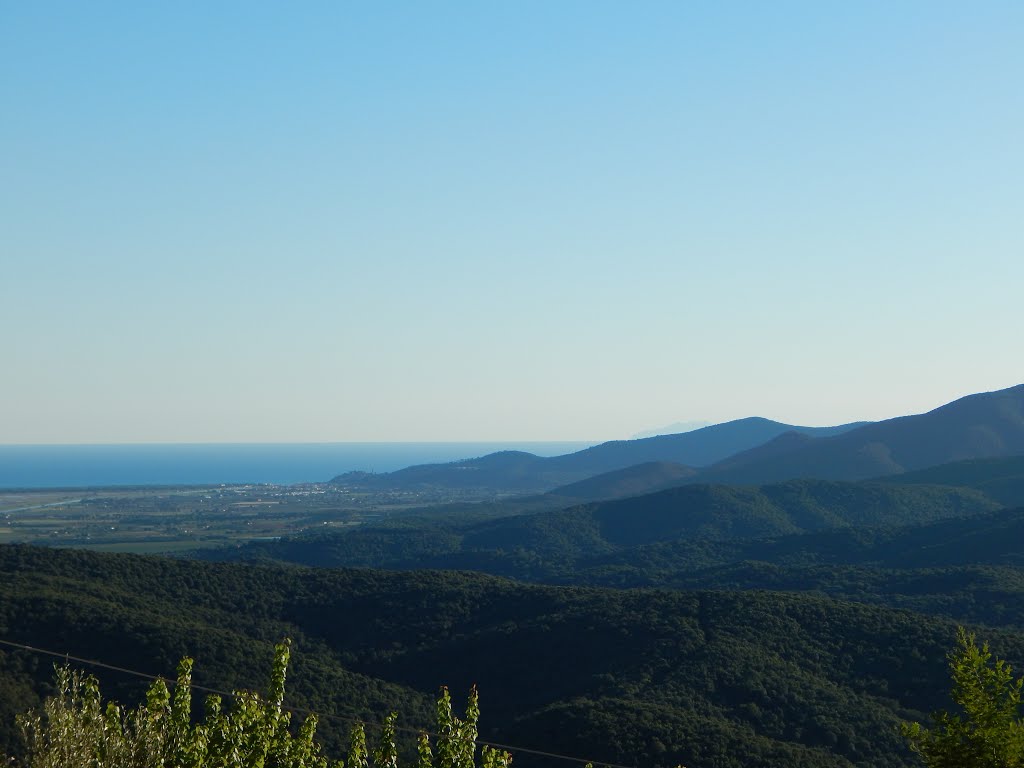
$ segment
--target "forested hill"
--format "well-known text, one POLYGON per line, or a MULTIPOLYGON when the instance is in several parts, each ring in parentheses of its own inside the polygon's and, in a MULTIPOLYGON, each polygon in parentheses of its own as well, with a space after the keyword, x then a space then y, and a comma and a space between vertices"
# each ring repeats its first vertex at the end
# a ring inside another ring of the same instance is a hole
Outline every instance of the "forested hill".
POLYGON ((718 463, 697 476, 703 482, 740 483, 763 483, 803 477, 845 480, 854 480, 896 474, 961 460, 1005 457, 1024 454, 1024 384, 1004 390, 967 396, 924 414, 902 417, 868 424, 835 436, 818 438, 787 435, 718 463))
MULTIPOLYGON (((770 766, 895 768, 913 764, 895 729, 899 719, 920 718, 945 703, 948 686, 944 657, 954 638, 954 622, 919 614, 804 595, 745 592, 633 591, 532 586, 479 575, 438 572, 399 573, 246 566, 5 546, 0 548, 0 633, 5 639, 171 675, 175 660, 186 653, 197 657, 196 683, 218 687, 259 684, 251 676, 266 669, 273 641, 287 634, 296 640, 289 686, 292 705, 309 705, 323 713, 375 717, 395 708, 404 714, 400 726, 428 723, 427 701, 440 683, 465 692, 473 681, 481 687, 483 738, 632 765, 766 768, 770 766)), ((0 651, 0 713, 9 739, 11 712, 28 706, 50 663, 24 652, 0 651)), ((995 651, 1016 664, 1024 659, 1024 638, 987 627, 995 651)), ((105 689, 124 696, 125 684, 103 671, 105 689)), ((337 754, 337 733, 321 720, 330 750, 337 754)), ((528 755, 519 755, 517 765, 537 765, 528 755)))
POLYGON ((658 461, 645 463, 605 473, 553 489, 549 495, 554 498, 563 499, 567 502, 608 500, 643 495, 662 489, 680 485, 697 474, 698 470, 688 466, 669 462, 658 461))
POLYGON ((926 484, 964 487, 979 490, 989 497, 1009 507, 1024 506, 1024 455, 985 459, 974 459, 942 465, 879 479, 879 482, 901 484, 926 484))
POLYGON ((1002 505, 976 490, 946 487, 804 480, 757 487, 687 485, 639 497, 576 506, 563 510, 469 522, 409 519, 342 532, 254 543, 238 548, 200 552, 197 556, 214 559, 270 559, 316 566, 359 566, 401 568, 467 568, 523 578, 546 579, 579 568, 579 560, 631 547, 667 541, 701 539, 757 538, 852 526, 921 524, 943 518, 962 517, 996 510, 1002 505))
MULTIPOLYGON (((651 587, 682 589, 757 589, 812 592, 849 600, 917 610, 966 622, 1024 628, 1024 561, 1019 542, 1024 540, 1024 508, 1020 508, 909 526, 850 527, 752 539, 711 539, 690 537, 632 546, 612 546, 590 529, 590 538, 560 539, 552 536, 546 549, 469 548, 454 532, 430 527, 364 532, 363 538, 324 537, 259 549, 262 555, 326 565, 372 557, 396 567, 422 567, 427 562, 543 583, 624 588, 651 587)), ((551 525, 551 531, 564 531, 568 526, 551 525)))
POLYGON ((588 567, 599 563, 616 568, 630 564, 646 563, 653 571, 651 575, 661 581, 669 578, 666 570, 674 564, 693 571, 744 561, 787 566, 867 566, 888 569, 943 569, 966 566, 1011 566, 1024 569, 1024 508, 1015 508, 963 518, 946 519, 923 525, 833 529, 814 532, 752 539, 717 540, 693 539, 661 542, 597 556, 587 561, 588 567))
MULTIPOLYGON (((910 472, 873 478, 873 482, 886 484, 947 486, 973 489, 981 492, 995 502, 1009 507, 1024 506, 1024 456, 1014 456, 967 460, 944 464, 910 472)), ((546 498, 552 506, 559 502, 565 507, 580 501, 597 501, 644 495, 694 482, 699 478, 699 472, 685 466, 661 462, 651 462, 600 475, 552 490, 546 497, 530 497, 529 501, 539 506, 546 498)), ((794 435, 787 439, 801 442, 805 439, 794 435)), ((776 441, 773 445, 777 446, 788 441, 776 441)))
POLYGON ((791 432, 812 436, 826 436, 840 433, 861 425, 857 423, 831 427, 808 427, 789 425, 753 416, 684 433, 633 440, 608 442, 574 453, 553 457, 539 457, 525 452, 507 451, 445 464, 419 465, 383 474, 350 473, 336 477, 332 482, 364 487, 405 489, 427 487, 475 488, 525 492, 546 491, 600 474, 648 462, 666 462, 696 467, 708 466, 739 452, 762 444, 783 433, 791 432))

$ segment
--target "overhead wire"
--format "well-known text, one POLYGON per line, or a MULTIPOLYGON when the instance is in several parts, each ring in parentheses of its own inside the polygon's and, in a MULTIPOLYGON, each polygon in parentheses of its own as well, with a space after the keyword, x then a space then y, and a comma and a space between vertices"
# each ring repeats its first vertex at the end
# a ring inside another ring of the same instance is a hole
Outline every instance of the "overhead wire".
MULTIPOLYGON (((89 659, 65 653, 0 639, 0 645, 74 662, 154 681, 163 680, 173 685, 178 682, 165 676, 151 674, 93 659, 89 659)), ((585 765, 590 764, 605 768, 634 768, 636 767, 583 758, 527 747, 499 743, 477 739, 473 742, 478 746, 485 746, 510 752, 562 760, 585 765)), ((307 708, 288 706, 282 708, 294 714, 307 715, 315 714, 318 718, 351 724, 359 724, 377 730, 383 730, 384 724, 332 713, 317 713, 307 708)), ((188 688, 195 691, 230 698, 237 698, 237 693, 191 683, 188 688)), ((415 735, 425 734, 437 740, 441 735, 428 729, 397 725, 393 726, 395 730, 415 735)))

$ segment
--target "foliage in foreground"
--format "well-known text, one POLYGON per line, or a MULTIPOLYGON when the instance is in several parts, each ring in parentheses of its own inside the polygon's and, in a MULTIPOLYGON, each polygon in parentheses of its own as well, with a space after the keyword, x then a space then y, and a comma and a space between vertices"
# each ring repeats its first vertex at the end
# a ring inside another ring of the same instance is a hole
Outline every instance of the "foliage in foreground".
POLYGON ((902 729, 911 746, 929 768, 1016 768, 1024 766, 1024 722, 1020 713, 1023 679, 1014 679, 1011 667, 1003 660, 993 660, 987 643, 978 648, 975 636, 959 628, 956 648, 948 655, 953 684, 951 696, 963 713, 938 712, 934 715, 935 727, 930 729, 923 728, 920 723, 906 723, 902 729))
MULTIPOLYGON (((316 739, 317 715, 309 714, 297 730, 291 728, 291 713, 283 707, 285 680, 290 648, 286 640, 277 646, 266 698, 245 690, 233 693, 234 705, 226 709, 220 695, 208 696, 203 721, 193 722, 191 692, 192 659, 182 659, 173 692, 159 679, 148 690, 145 703, 127 712, 112 701, 103 706, 97 678, 63 666, 56 669, 56 694, 46 701, 42 712, 31 712, 18 719, 28 748, 21 764, 25 768, 330 768, 397 768, 400 764, 394 712, 385 721, 375 748, 368 747, 365 725, 357 723, 352 727, 347 760, 328 761, 316 739)), ((478 701, 475 687, 470 694, 464 719, 454 716, 448 691, 444 689, 437 703, 437 728, 434 742, 426 732, 419 735, 415 767, 427 768, 509 768, 511 755, 483 745, 478 759, 476 752, 478 701)))

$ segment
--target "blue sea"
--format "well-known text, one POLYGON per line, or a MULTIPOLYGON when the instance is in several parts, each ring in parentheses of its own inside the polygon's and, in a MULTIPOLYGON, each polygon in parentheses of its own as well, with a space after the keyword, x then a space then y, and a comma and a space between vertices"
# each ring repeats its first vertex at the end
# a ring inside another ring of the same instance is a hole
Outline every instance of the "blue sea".
POLYGON ((347 471, 387 472, 416 464, 439 463, 480 456, 500 450, 520 450, 543 456, 555 456, 576 451, 594 444, 585 442, 533 442, 503 443, 479 442, 423 442, 416 443, 214 444, 53 445, 0 445, 0 488, 44 488, 98 486, 209 484, 214 483, 262 483, 289 484, 326 481, 347 471))

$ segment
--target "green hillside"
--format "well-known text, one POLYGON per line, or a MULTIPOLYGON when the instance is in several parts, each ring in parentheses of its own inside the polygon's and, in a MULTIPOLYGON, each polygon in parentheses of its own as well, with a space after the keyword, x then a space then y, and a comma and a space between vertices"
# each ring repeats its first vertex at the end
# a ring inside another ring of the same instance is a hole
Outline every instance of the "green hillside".
POLYGON ((571 501, 605 500, 639 495, 680 484, 697 474, 697 470, 685 465, 662 461, 639 464, 599 475, 552 490, 550 494, 571 501))
POLYGON ((269 559, 322 567, 457 568, 537 580, 561 580, 580 568, 580 560, 638 546, 674 540, 760 538, 854 526, 922 524, 945 518, 965 517, 998 509, 1000 505, 977 490, 927 486, 817 481, 792 481, 776 485, 751 487, 689 485, 639 497, 582 505, 563 510, 461 523, 456 519, 411 518, 384 525, 363 527, 349 531, 250 544, 240 548, 201 552, 198 556, 211 559, 269 559))
POLYGON ((668 569, 674 567, 689 570, 714 567, 744 561, 755 561, 780 565, 853 565, 887 568, 945 568, 977 565, 1024 567, 1024 553, 1020 544, 1024 539, 1024 507, 912 526, 832 529, 816 532, 767 538, 725 541, 699 540, 666 541, 596 556, 580 563, 583 567, 605 566, 611 568, 634 567, 652 572, 652 578, 668 578, 668 569))
POLYGON ((971 488, 981 491, 991 498, 1009 507, 1024 506, 1024 456, 1011 456, 1002 458, 975 459, 941 465, 880 479, 880 482, 903 484, 939 484, 971 488))
MULTIPOLYGON (((267 667, 273 641, 285 635, 295 638, 291 701, 325 713, 379 715, 396 708, 409 724, 428 722, 430 696, 442 682, 459 691, 480 684, 489 739, 630 764, 744 766, 904 766, 912 764, 895 729, 900 718, 920 718, 944 701, 946 686, 944 655, 955 632, 952 621, 818 597, 765 592, 639 591, 530 586, 479 575, 432 572, 402 573, 243 566, 0 546, 0 627, 5 638, 171 675, 178 656, 196 656, 195 682, 218 687, 260 684, 251 677, 267 667)), ((1 690, 19 700, 4 703, 6 713, 30 703, 23 691, 48 676, 48 662, 23 653, 0 652, 1 690)), ((985 630, 1000 653, 1012 660, 1024 659, 1024 641, 1018 635, 985 630)), ((117 698, 129 699, 134 681, 106 681, 105 685, 117 698)), ((324 722, 324 738, 330 746, 339 736, 324 722)), ((524 754, 517 764, 535 764, 524 754)))

